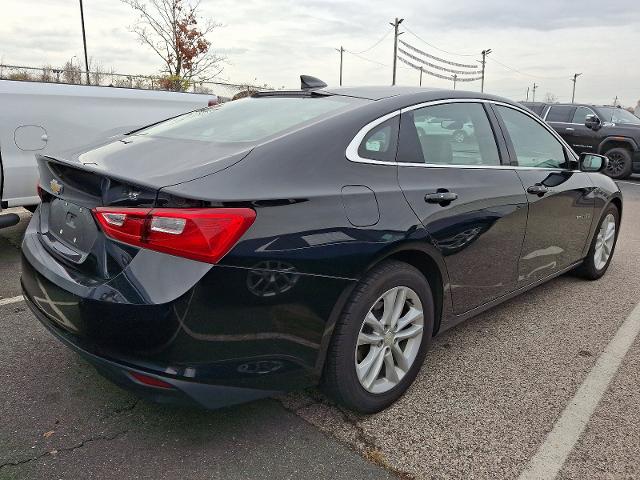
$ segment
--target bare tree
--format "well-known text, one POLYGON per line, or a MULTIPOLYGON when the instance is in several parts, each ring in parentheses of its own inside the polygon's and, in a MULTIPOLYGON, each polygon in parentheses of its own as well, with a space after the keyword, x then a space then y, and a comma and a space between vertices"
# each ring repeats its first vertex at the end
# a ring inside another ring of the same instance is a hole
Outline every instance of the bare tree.
POLYGON ((558 98, 554 93, 548 92, 545 95, 544 103, 556 103, 558 102, 558 98))
POLYGON ((64 83, 75 84, 82 84, 82 71, 78 63, 74 64, 72 60, 66 62, 63 68, 62 74, 64 83))
POLYGON ((193 4, 186 0, 120 0, 135 10, 139 15, 138 22, 130 28, 132 32, 136 33, 141 43, 146 44, 162 59, 163 65, 162 71, 174 82, 176 90, 184 89, 185 79, 187 88, 192 79, 209 80, 220 74, 223 70, 224 58, 211 51, 211 42, 205 37, 222 25, 210 20, 202 20, 199 15, 199 1, 193 4))

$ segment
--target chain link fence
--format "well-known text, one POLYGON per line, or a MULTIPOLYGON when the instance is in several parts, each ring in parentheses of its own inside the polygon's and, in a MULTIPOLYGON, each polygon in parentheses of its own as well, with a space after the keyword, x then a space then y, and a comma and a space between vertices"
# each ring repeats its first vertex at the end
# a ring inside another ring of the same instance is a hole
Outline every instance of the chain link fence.
MULTIPOLYGON (((88 74, 89 85, 98 86, 150 90, 177 91, 210 94, 216 94, 222 101, 230 99, 239 94, 262 90, 272 90, 267 85, 259 86, 247 84, 236 84, 221 82, 175 79, 167 76, 149 75, 129 75, 96 69, 88 74)), ((67 63, 63 69, 50 66, 40 68, 0 64, 0 79, 49 83, 58 83, 78 85, 87 85, 87 73, 77 65, 67 63)))

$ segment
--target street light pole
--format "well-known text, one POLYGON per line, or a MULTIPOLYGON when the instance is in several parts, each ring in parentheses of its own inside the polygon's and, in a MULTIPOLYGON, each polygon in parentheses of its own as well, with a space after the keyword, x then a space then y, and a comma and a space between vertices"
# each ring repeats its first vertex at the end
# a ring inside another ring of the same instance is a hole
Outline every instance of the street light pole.
POLYGON ((572 104, 575 103, 575 92, 576 88, 577 78, 583 74, 581 73, 576 73, 572 76, 574 77, 571 79, 573 83, 572 102, 571 101, 572 104))
POLYGON ((539 86, 534 81, 532 92, 532 101, 535 102, 535 97, 536 91, 539 86))
POLYGON ((452 78, 453 78, 453 89, 456 90, 456 86, 458 75, 456 74, 454 74, 452 78))
MULTIPOLYGON (((69 64, 69 76, 71 83, 75 83, 75 74, 73 66, 73 61, 74 57, 77 61, 78 60, 77 56, 73 55, 70 59, 69 64)), ((80 67, 79 69, 79 75, 80 75, 79 80, 80 84, 82 81, 80 67)))
POLYGON ((343 72, 343 54, 345 50, 344 49, 342 45, 339 49, 335 49, 340 53, 340 64, 339 81, 339 85, 342 86, 343 72))
POLYGON ((482 66, 481 89, 481 92, 484 92, 485 75, 486 63, 486 58, 492 51, 492 49, 486 49, 481 52, 482 54, 482 62, 481 60, 482 66))
POLYGON ((405 19, 399 19, 396 17, 394 22, 389 24, 394 27, 394 41, 393 64, 393 68, 392 85, 396 85, 396 78, 397 60, 398 38, 401 33, 403 32, 399 32, 399 26, 403 21, 405 19))
POLYGON ((88 86, 90 84, 89 71, 86 38, 85 27, 83 9, 83 0, 79 0, 81 17, 82 29, 83 40, 84 52, 86 76, 86 81, 88 86))

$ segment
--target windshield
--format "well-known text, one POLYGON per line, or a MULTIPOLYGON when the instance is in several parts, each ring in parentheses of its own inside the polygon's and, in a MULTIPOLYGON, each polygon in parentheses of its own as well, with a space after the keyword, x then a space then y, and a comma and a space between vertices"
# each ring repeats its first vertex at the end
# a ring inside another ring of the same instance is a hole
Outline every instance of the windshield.
POLYGON ((257 97, 233 101, 211 108, 202 109, 171 119, 137 132, 138 135, 160 136, 169 138, 229 143, 242 142, 255 142, 308 122, 322 118, 348 108, 355 100, 341 97, 257 97))
POLYGON ((602 108, 598 108, 598 113, 604 117, 604 121, 619 124, 629 124, 640 125, 640 118, 621 108, 604 108, 600 107, 602 108))

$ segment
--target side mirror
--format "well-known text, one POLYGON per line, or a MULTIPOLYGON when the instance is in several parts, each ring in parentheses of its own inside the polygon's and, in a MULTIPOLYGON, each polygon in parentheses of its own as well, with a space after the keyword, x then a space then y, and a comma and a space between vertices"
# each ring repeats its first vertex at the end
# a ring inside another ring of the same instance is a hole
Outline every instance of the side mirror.
POLYGON ((609 162, 608 158, 602 155, 595 154, 589 153, 582 153, 579 160, 580 170, 586 172, 601 172, 607 168, 609 162))
POLYGON ((597 130, 601 127, 601 122, 598 116, 596 115, 590 114, 585 117, 585 126, 593 130, 597 130))

